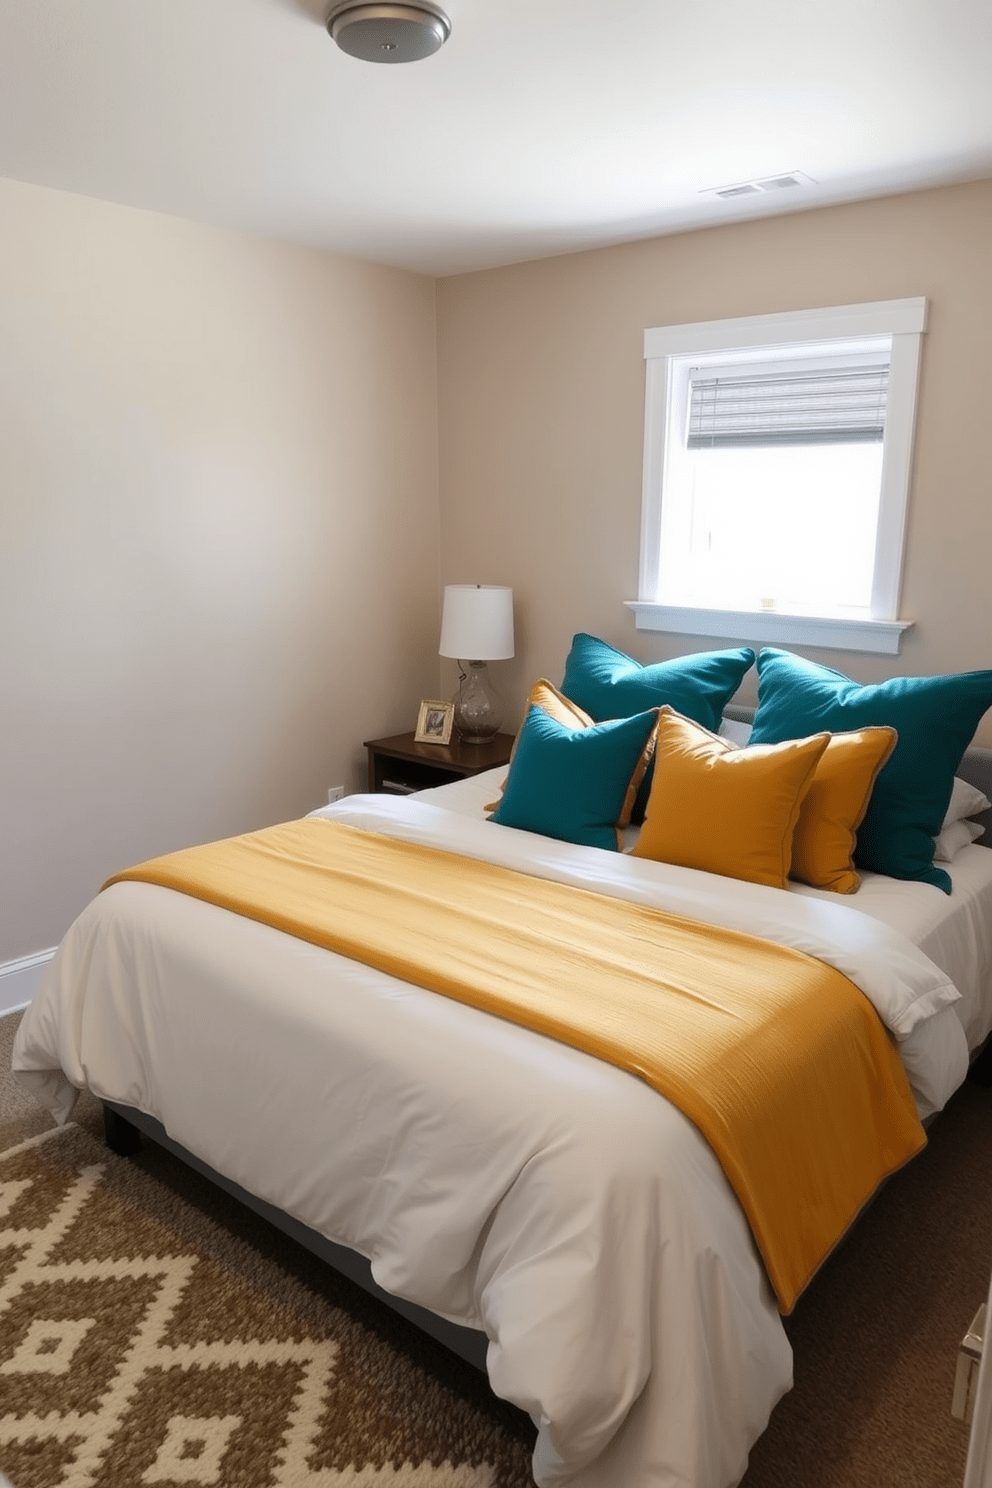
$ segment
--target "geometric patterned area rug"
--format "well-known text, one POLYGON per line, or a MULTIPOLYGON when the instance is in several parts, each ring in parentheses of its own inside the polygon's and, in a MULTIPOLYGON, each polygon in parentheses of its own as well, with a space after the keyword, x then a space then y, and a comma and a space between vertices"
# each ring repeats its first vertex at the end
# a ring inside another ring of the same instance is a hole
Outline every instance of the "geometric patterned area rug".
POLYGON ((470 1399, 472 1391, 453 1389, 368 1329, 126 1159, 116 1156, 80 1128, 68 1125, 0 1154, 0 1468, 17 1488, 338 1488, 531 1488, 532 1428, 470 1399))

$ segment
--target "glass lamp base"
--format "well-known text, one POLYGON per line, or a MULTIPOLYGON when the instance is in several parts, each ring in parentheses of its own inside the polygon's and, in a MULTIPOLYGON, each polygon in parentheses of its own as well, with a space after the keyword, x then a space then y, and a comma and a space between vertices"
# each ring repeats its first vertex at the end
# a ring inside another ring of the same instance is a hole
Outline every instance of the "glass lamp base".
POLYGON ((455 699, 454 725, 460 740, 468 744, 487 742, 498 733, 503 723, 504 713, 502 702, 489 680, 487 665, 484 661, 468 662, 468 671, 464 674, 455 699))

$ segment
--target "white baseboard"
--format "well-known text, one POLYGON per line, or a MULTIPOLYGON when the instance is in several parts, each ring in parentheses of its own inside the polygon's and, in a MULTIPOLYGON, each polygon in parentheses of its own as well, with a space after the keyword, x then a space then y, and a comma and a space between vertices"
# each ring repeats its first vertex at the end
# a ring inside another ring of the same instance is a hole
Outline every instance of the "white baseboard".
POLYGON ((57 947, 47 949, 0 964, 0 1015, 25 1008, 30 1002, 45 967, 55 954, 57 947))

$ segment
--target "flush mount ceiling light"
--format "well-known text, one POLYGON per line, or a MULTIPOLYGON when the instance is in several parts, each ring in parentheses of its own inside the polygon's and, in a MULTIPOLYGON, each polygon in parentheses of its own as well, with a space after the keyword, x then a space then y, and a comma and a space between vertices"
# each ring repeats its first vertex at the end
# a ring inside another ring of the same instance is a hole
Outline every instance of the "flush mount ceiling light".
POLYGON ((328 31, 340 48, 350 55, 362 60, 381 63, 401 63, 420 60, 438 51, 450 35, 451 25, 443 11, 428 0, 420 0, 416 3, 368 4, 346 0, 331 10, 326 23, 328 31))

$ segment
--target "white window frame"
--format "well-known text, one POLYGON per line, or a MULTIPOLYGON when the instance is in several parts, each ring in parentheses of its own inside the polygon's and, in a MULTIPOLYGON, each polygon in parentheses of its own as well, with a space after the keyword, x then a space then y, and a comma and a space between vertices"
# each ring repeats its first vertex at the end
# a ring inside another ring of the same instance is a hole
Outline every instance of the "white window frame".
POLYGON ((646 381, 639 598, 629 603, 638 629, 786 644, 820 645, 833 648, 897 654, 903 632, 913 623, 897 617, 909 502, 922 336, 927 324, 927 299, 915 298, 647 329, 644 334, 646 381), (717 361, 737 352, 750 357, 763 351, 826 342, 847 342, 872 337, 891 337, 891 354, 874 577, 870 617, 854 618, 698 608, 665 604, 658 600, 665 480, 671 463, 678 459, 677 441, 669 436, 674 401, 681 381, 683 394, 689 359, 717 361))

